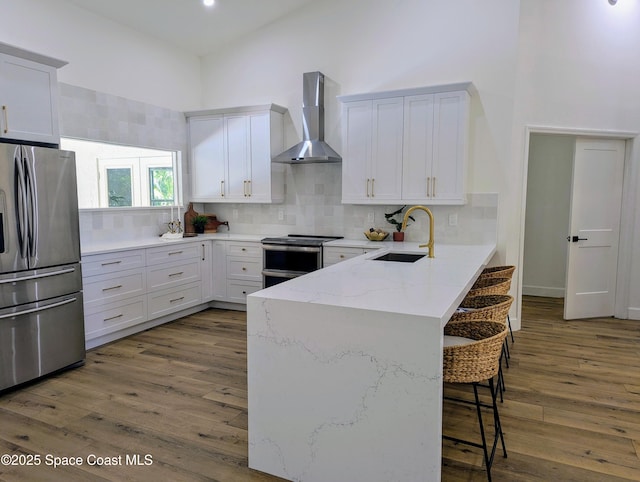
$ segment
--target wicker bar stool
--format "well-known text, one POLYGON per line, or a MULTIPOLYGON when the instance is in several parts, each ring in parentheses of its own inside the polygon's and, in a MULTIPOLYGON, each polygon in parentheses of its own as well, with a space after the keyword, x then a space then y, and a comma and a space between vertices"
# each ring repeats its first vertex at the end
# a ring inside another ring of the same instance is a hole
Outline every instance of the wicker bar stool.
POLYGON ((515 270, 515 266, 511 265, 505 265, 507 266, 502 266, 488 267, 483 270, 479 277, 482 278, 496 277, 505 278, 511 278, 515 270))
POLYGON ((483 449, 485 463, 488 480, 491 481, 491 468, 499 440, 502 446, 503 456, 507 457, 506 447, 498 411, 496 391, 494 383, 494 378, 499 372, 502 348, 508 332, 506 324, 496 321, 474 320, 468 320, 449 322, 444 328, 443 369, 443 379, 445 383, 458 384, 472 384, 474 393, 474 400, 449 397, 443 399, 456 402, 475 405, 478 419, 482 443, 460 439, 455 437, 443 435, 445 439, 483 449), (489 450, 482 414, 482 408, 490 408, 493 413, 494 437, 489 450), (478 393, 478 387, 488 387, 491 395, 491 405, 481 402, 478 393))
POLYGON ((511 278, 488 277, 484 278, 479 277, 468 292, 465 298, 469 298, 475 296, 498 294, 508 294, 511 283, 511 278))
MULTIPOLYGON (((511 295, 482 295, 464 298, 458 309, 450 318, 449 323, 455 321, 474 320, 497 321, 507 326, 508 313, 514 299, 511 295)), ((502 348, 504 356, 500 360, 504 360, 506 367, 509 368, 509 359, 510 355, 506 338, 502 348)), ((503 393, 506 388, 501 366, 498 378, 501 400, 503 400, 503 393)))
MULTIPOLYGON (((485 268, 479 276, 478 281, 482 279, 497 278, 507 278, 511 280, 513 276, 515 269, 515 265, 506 265, 502 266, 498 266, 485 268)), ((515 341, 511 326, 510 319, 509 315, 507 315, 507 324, 508 324, 511 341, 513 344, 515 341)))
POLYGON ((450 321, 462 321, 467 319, 491 321, 497 321, 507 325, 507 316, 514 298, 509 295, 499 294, 494 295, 484 295, 465 298, 460 305, 458 310, 451 316, 450 321))

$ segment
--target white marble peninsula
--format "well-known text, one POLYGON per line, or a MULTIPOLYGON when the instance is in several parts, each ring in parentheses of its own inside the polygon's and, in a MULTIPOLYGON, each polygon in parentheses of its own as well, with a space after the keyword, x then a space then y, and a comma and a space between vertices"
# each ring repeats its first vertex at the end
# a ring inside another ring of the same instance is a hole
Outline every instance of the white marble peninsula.
POLYGON ((412 263, 373 260, 388 251, 427 252, 415 243, 383 243, 387 247, 257 292, 248 297, 248 397, 249 467, 295 481, 337 482, 342 481, 440 481, 442 397, 442 349, 443 327, 483 268, 495 253, 495 245, 436 245, 435 259, 424 257, 412 263))

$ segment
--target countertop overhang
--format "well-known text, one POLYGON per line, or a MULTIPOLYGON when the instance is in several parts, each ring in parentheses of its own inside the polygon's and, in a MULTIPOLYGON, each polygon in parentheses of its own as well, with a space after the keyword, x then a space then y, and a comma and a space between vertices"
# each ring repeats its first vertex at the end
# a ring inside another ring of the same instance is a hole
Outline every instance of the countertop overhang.
MULTIPOLYGON (((412 263, 373 260, 388 252, 427 253, 427 248, 418 248, 418 243, 405 242, 383 247, 368 253, 251 294, 251 297, 308 303, 315 303, 340 307, 401 314, 422 316, 439 321, 444 326, 484 267, 488 264, 495 252, 495 244, 469 245, 436 245, 434 258, 424 257, 412 263)), ((346 246, 344 241, 327 244, 346 246)))

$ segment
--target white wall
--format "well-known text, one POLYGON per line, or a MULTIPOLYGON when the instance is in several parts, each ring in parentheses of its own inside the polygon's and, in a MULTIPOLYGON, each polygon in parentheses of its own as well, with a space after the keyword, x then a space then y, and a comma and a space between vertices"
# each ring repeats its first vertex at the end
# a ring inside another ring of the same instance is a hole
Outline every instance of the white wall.
POLYGON ((61 82, 150 104, 182 111, 198 108, 201 104, 200 62, 198 57, 138 33, 128 28, 94 15, 63 0, 0 0, 0 14, 1 22, 0 41, 69 62, 59 70, 58 78, 61 82))
MULTIPOLYGON (((297 142, 301 135, 302 73, 319 69, 328 77, 325 91, 326 139, 339 153, 341 148, 338 95, 442 84, 471 80, 478 91, 472 99, 472 121, 468 187, 471 192, 505 192, 510 182, 503 166, 510 162, 512 121, 519 8, 518 2, 462 0, 447 2, 436 0, 326 0, 316 2, 220 51, 203 58, 204 106, 210 108, 273 102, 288 107, 293 127, 288 132, 287 146, 297 142)), ((499 239, 499 258, 504 258, 506 235, 499 239)))
MULTIPOLYGON (((520 228, 522 224, 522 184, 525 174, 525 126, 541 126, 600 131, 621 131, 640 132, 640 90, 637 85, 640 78, 640 65, 637 61, 637 53, 640 49, 640 2, 631 0, 621 1, 614 7, 604 0, 586 2, 582 0, 521 0, 520 33, 513 130, 512 162, 508 171, 515 187, 502 200, 507 211, 508 235, 506 258, 512 264, 520 264, 520 228)), ((626 303, 630 316, 640 319, 640 237, 640 198, 636 198, 640 154, 637 148, 629 154, 627 175, 627 201, 631 206, 631 211, 626 213, 629 223, 623 222, 623 237, 620 256, 628 261, 622 268, 630 273, 626 282, 618 286, 624 296, 629 295, 626 303)))
MULTIPOLYGON (((584 129, 640 132, 640 63, 636 62, 640 44, 640 1, 620 0, 614 8, 605 0, 482 0, 349 0, 325 0, 315 3, 203 59, 201 67, 197 58, 88 13, 62 0, 0 0, 2 22, 0 40, 71 62, 59 72, 61 82, 177 110, 184 110, 275 102, 290 108, 292 125, 287 134, 290 145, 300 137, 301 75, 305 71, 319 70, 327 74, 327 140, 340 149, 338 106, 335 95, 473 80, 478 90, 472 103, 472 126, 468 191, 500 193, 497 263, 518 264, 522 263, 524 188, 527 140, 524 127, 532 125, 584 129)), ((640 319, 640 198, 636 199, 640 147, 630 153, 628 174, 630 210, 624 228, 632 232, 623 241, 621 255, 628 257, 629 276, 621 289, 627 291, 629 312, 640 319)), ((521 293, 521 278, 514 287, 514 294, 521 293)))
POLYGON ((522 266, 523 285, 522 292, 526 295, 564 297, 567 252, 566 237, 568 233, 569 223, 572 171, 575 140, 574 136, 544 135, 532 135, 530 142, 527 183, 524 252, 524 260, 522 266))

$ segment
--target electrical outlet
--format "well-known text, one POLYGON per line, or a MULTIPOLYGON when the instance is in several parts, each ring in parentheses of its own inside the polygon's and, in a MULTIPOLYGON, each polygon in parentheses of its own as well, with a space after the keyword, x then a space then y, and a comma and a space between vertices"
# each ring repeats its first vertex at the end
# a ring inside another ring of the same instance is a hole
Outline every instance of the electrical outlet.
POLYGON ((233 209, 232 214, 233 219, 236 220, 238 219, 238 211, 237 209, 233 209))
POLYGON ((283 221, 284 219, 284 211, 283 209, 279 209, 278 212, 278 219, 279 221, 283 221))
POLYGON ((449 215, 448 222, 449 222, 449 226, 457 226, 458 222, 458 217, 457 213, 453 213, 449 215))
POLYGON ((372 210, 371 212, 368 212, 367 218, 368 224, 370 224, 372 228, 375 221, 375 214, 372 210))

